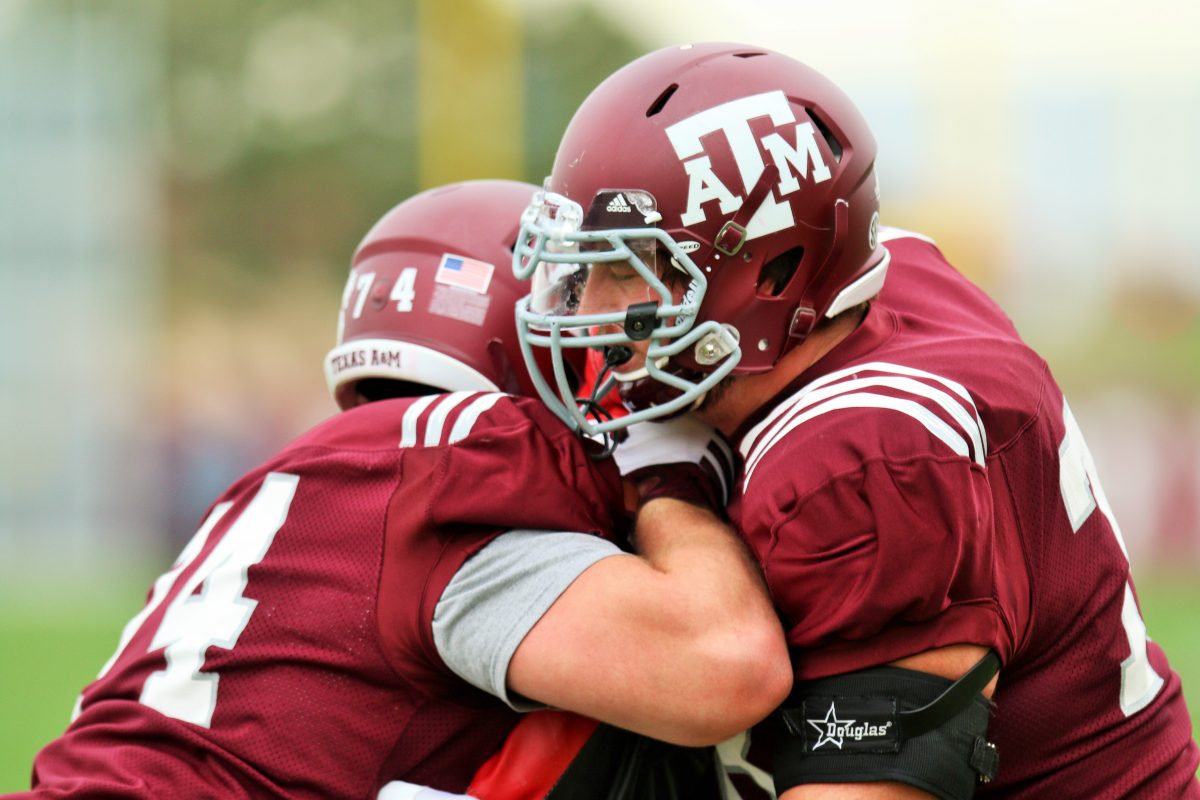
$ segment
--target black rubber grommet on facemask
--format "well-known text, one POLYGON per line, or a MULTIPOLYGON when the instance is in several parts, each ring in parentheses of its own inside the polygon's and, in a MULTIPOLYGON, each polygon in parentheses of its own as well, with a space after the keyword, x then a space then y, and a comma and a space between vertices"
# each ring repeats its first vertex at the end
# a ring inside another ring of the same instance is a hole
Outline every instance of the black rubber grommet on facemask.
POLYGON ((658 325, 658 311, 659 305, 658 301, 648 301, 631 305, 627 308, 624 323, 624 333, 632 341, 641 341, 649 338, 658 325))

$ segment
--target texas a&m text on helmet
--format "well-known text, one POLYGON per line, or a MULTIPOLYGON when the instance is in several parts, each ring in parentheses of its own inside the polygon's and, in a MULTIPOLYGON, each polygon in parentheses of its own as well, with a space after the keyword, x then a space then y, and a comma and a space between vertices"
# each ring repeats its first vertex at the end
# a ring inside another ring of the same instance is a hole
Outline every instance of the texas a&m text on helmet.
POLYGON ((870 299, 883 287, 889 253, 879 244, 875 141, 860 113, 841 90, 813 69, 783 54, 737 44, 710 43, 660 49, 622 68, 592 92, 569 123, 545 186, 525 212, 513 261, 515 274, 532 282, 532 294, 517 306, 522 346, 542 398, 567 422, 587 433, 606 432, 641 420, 671 415, 695 406, 725 376, 768 371, 821 321, 870 299), (564 357, 573 349, 617 349, 614 375, 633 413, 614 421, 589 418, 573 399, 564 357), (621 372, 620 360, 641 342, 649 343, 644 357, 621 372), (539 351, 549 351, 554 360, 549 372, 537 366, 539 351))

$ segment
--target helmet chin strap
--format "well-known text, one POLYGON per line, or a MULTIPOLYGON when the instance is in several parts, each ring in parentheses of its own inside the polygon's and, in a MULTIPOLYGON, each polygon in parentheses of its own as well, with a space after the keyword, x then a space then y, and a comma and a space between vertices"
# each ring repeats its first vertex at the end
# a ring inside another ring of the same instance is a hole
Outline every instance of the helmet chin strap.
MULTIPOLYGON (((719 260, 722 254, 732 258, 737 254, 748 240, 748 226, 779 180, 779 168, 772 164, 765 167, 743 203, 719 230, 708 249, 696 263, 704 269, 710 260, 719 260)), ((722 359, 728 352, 716 358, 709 356, 707 361, 701 354, 702 347, 713 347, 712 334, 700 340, 696 345, 694 358, 699 365, 713 365, 722 359)), ((692 407, 697 408, 703 400, 702 395, 692 407)), ((732 329, 736 337, 737 331, 727 324, 726 328, 732 329)))
POLYGON ((615 368, 628 362, 633 356, 633 349, 620 345, 608 345, 603 348, 604 360, 604 365, 597 377, 590 398, 590 403, 598 405, 601 398, 605 397, 614 387, 619 379, 615 368))
POLYGON ((834 205, 833 241, 825 256, 806 286, 798 307, 793 315, 789 328, 789 337, 800 342, 806 339, 818 322, 817 314, 812 298, 817 296, 829 268, 839 260, 845 247, 849 222, 849 203, 844 199, 838 199, 834 205))
MULTIPOLYGON (((647 366, 629 373, 616 372, 616 368, 628 362, 633 356, 633 349, 620 345, 608 345, 603 348, 605 359, 604 365, 596 379, 591 396, 587 399, 590 404, 596 404, 618 385, 625 385, 636 384, 649 378, 647 366)), ((657 361, 657 367, 665 366, 669 359, 662 357, 657 361)))
MULTIPOLYGON (((678 397, 682 390, 660 382, 652 377, 642 377, 629 380, 622 380, 614 376, 613 381, 619 388, 621 398, 626 407, 635 411, 661 405, 678 397)), ((697 409, 707 395, 702 393, 691 405, 660 418, 662 420, 673 418, 697 409)), ((696 382, 702 378, 701 374, 676 368, 673 374, 696 382)))
POLYGON ((605 366, 610 369, 625 364, 633 357, 633 353, 632 349, 621 345, 609 345, 604 347, 605 366))
POLYGON ((747 230, 748 226, 774 186, 779 182, 779 169, 772 164, 765 167, 745 200, 730 219, 726 221, 714 238, 700 263, 701 267, 710 260, 720 259, 720 253, 729 256, 736 255, 748 239, 747 230))
MULTIPOLYGON (((604 346, 604 364, 595 381, 589 397, 575 397, 575 402, 585 415, 593 418, 598 422, 604 422, 612 419, 612 415, 603 405, 601 401, 616 385, 618 381, 614 368, 629 361, 633 356, 633 349, 620 345, 604 346)), ((600 450, 592 454, 597 459, 610 456, 617 443, 617 439, 609 433, 604 433, 594 438, 600 445, 600 450)))

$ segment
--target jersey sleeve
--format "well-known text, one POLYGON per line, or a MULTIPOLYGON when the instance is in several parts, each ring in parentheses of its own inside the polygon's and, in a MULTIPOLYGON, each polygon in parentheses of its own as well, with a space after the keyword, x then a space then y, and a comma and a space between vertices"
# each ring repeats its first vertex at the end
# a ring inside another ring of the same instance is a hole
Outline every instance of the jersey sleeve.
POLYGON ((451 593, 446 613, 478 601, 472 585, 479 580, 498 588, 515 576, 510 589, 485 609, 497 623, 509 627, 471 652, 457 637, 447 652, 467 651, 491 661, 471 672, 475 684, 503 699, 503 676, 513 649, 544 610, 587 565, 597 547, 580 546, 561 566, 536 558, 522 568, 507 547, 520 540, 531 552, 553 540, 530 542, 546 532, 568 532, 575 536, 614 540, 620 522, 620 478, 610 463, 593 461, 578 438, 535 400, 501 396, 474 419, 454 414, 461 409, 470 410, 476 401, 466 397, 449 411, 438 403, 450 404, 453 394, 428 406, 425 413, 448 435, 438 439, 424 418, 413 418, 414 440, 424 443, 404 452, 399 482, 389 504, 379 603, 379 632, 386 653, 398 673, 422 692, 440 694, 461 688, 460 676, 443 658, 434 636, 434 618, 445 591, 464 566, 506 531, 526 532, 508 541, 470 569, 451 593), (514 620, 506 603, 532 600, 545 606, 530 620, 530 609, 521 609, 514 620), (545 580, 547 595, 530 599, 539 576, 545 580))
POLYGON ((506 683, 508 665, 514 652, 531 628, 578 576, 599 560, 622 552, 616 545, 598 537, 569 532, 529 531, 508 531, 490 542, 457 571, 438 600, 432 623, 435 644, 442 659, 455 674, 520 711, 528 711, 542 706, 508 694, 506 683))
POLYGON ((995 649, 1003 661, 1011 654, 1014 638, 997 599, 991 497, 984 468, 965 459, 924 457, 902 461, 876 460, 832 478, 803 497, 777 495, 769 529, 770 543, 764 569, 776 604, 781 610, 790 645, 801 650, 796 677, 806 679, 853 671, 952 643, 973 643, 995 649))

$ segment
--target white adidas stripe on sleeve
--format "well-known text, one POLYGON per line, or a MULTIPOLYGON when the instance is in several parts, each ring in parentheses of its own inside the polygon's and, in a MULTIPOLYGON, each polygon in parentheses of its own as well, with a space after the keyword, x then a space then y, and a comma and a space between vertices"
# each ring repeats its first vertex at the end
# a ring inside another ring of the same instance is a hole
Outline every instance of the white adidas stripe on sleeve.
POLYGON ((454 443, 468 436, 482 414, 495 405, 506 394, 499 392, 482 392, 466 390, 445 394, 436 394, 422 397, 413 402, 405 412, 402 421, 402 437, 398 447, 405 448, 416 446, 418 442, 418 426, 423 415, 427 415, 423 437, 419 440, 423 446, 428 447, 454 443), (470 399, 447 434, 446 422, 452 412, 470 399))
POLYGON ((983 466, 987 453, 986 433, 973 400, 961 384, 925 371, 891 363, 873 362, 840 370, 814 381, 780 404, 763 420, 752 428, 743 439, 739 448, 746 461, 744 486, 767 453, 790 432, 805 422, 830 411, 848 408, 877 408, 900 412, 920 422, 928 431, 958 454, 983 466), (864 391, 873 387, 886 388, 913 396, 909 399, 864 391), (953 427, 923 404, 931 401, 954 421, 953 427))
POLYGON ((499 392, 482 394, 470 403, 462 412, 456 421, 447 440, 451 444, 459 441, 468 436, 481 415, 494 406, 505 394, 499 392))
POLYGON ((433 409, 426 423, 424 446, 429 447, 437 446, 441 442, 445 420, 451 411, 476 392, 472 391, 458 391, 443 396, 433 409))
POLYGON ((440 395, 433 394, 425 396, 413 402, 405 412, 402 422, 402 436, 399 447, 404 448, 411 447, 416 444, 416 430, 419 417, 440 395))

